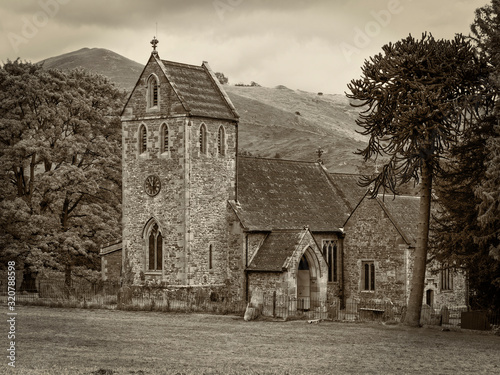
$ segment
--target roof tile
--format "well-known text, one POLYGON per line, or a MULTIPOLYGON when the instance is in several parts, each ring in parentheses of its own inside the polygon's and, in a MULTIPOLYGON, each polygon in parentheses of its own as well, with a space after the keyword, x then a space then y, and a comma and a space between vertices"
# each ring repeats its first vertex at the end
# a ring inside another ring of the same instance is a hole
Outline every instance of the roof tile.
POLYGON ((292 255, 295 249, 300 242, 305 230, 296 230, 294 231, 284 231, 270 233, 261 246, 248 267, 249 270, 260 271, 267 271, 272 272, 281 271, 284 269, 287 258, 292 255))
POLYGON ((418 230, 418 219, 420 199, 418 196, 404 196, 396 195, 398 196, 386 195, 385 198, 382 194, 378 194, 377 201, 382 205, 393 221, 395 225, 400 231, 402 235, 409 244, 415 244, 416 242, 418 230))
POLYGON ((233 106, 228 100, 227 96, 222 93, 219 87, 212 77, 208 69, 203 66, 197 66, 161 60, 164 66, 167 77, 182 97, 181 99, 186 104, 191 115, 234 120, 238 118, 233 106))
POLYGON ((313 231, 337 231, 343 225, 351 210, 341 198, 320 163, 244 157, 238 156, 238 205, 232 204, 245 227, 250 230, 301 229, 307 226, 313 231))

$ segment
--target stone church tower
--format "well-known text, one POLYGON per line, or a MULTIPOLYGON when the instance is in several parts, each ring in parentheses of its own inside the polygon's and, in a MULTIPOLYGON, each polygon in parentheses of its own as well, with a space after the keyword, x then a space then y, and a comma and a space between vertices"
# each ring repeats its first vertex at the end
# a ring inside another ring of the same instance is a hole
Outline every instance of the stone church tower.
POLYGON ((235 200, 238 114, 207 63, 197 66, 161 60, 156 50, 157 38, 152 41, 153 51, 122 113, 123 177, 123 281, 137 285, 149 282, 171 286, 212 286, 223 285, 228 278, 227 229, 228 200, 235 200))

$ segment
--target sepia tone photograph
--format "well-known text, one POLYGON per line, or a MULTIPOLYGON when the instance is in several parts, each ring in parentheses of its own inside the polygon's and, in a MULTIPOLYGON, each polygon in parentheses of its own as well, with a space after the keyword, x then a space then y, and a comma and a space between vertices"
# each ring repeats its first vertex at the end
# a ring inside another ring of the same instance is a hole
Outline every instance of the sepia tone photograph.
POLYGON ((0 3, 0 249, 1 374, 46 375, 345 374, 492 374, 500 371, 500 0, 204 0, 111 0, 7 0, 0 3))

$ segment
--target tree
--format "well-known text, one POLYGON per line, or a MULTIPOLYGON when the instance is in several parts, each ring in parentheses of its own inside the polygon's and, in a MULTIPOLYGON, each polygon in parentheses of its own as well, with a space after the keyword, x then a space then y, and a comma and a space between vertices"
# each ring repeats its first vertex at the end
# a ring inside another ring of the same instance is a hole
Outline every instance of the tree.
POLYGON ((224 74, 220 72, 216 72, 215 75, 219 81, 221 85, 228 84, 228 79, 224 74))
MULTIPOLYGON (((492 0, 492 3, 476 10, 474 23, 471 25, 472 37, 491 68, 491 73, 488 87, 495 103, 494 111, 491 116, 485 116, 484 122, 490 124, 492 130, 486 145, 487 155, 484 161, 486 167, 484 179, 480 185, 476 188, 475 193, 480 199, 478 220, 483 231, 479 241, 486 241, 490 247, 490 253, 496 260, 500 261, 500 193, 499 189, 500 183, 500 48, 500 0, 492 0)), ((500 288, 500 274, 496 282, 500 288)))
POLYGON ((348 87, 351 92, 347 97, 361 101, 358 107, 367 107, 360 114, 356 123, 364 129, 361 133, 369 136, 368 146, 358 152, 366 159, 383 157, 384 163, 379 173, 363 179, 362 184, 366 186, 373 184, 373 197, 382 189, 396 193, 397 187, 412 180, 419 182, 420 201, 417 242, 415 251, 411 287, 405 323, 412 326, 419 326, 424 287, 428 243, 432 185, 434 176, 439 170, 440 157, 456 140, 466 126, 477 114, 471 103, 477 101, 480 88, 479 76, 484 75, 484 64, 478 59, 472 46, 463 36, 458 35, 452 40, 436 40, 429 34, 424 34, 419 41, 410 36, 394 44, 390 43, 382 47, 383 52, 373 57, 362 66, 362 79, 352 80, 348 87))
POLYGON ((67 285, 71 286, 71 274, 76 269, 97 268, 98 249, 104 243, 120 236, 121 188, 120 122, 118 115, 125 96, 105 78, 79 69, 66 73, 54 70, 44 70, 41 66, 17 60, 7 62, 0 70, 0 172, 1 178, 0 213, 0 246, 5 249, 2 255, 10 259, 16 259, 18 267, 33 272, 40 271, 44 266, 65 271, 67 285))
POLYGON ((470 297, 468 302, 474 309, 487 309, 495 306, 500 307, 500 262, 496 261, 489 256, 490 241, 484 239, 484 231, 478 219, 481 199, 475 192, 485 179, 487 165, 485 161, 489 155, 487 146, 493 127, 487 122, 482 122, 477 125, 468 129, 464 134, 460 142, 452 147, 446 154, 447 159, 437 180, 435 192, 437 197, 437 212, 434 216, 432 230, 430 256, 442 264, 465 270, 468 280, 468 286, 470 297))
POLYGON ((451 148, 447 155, 447 161, 438 181, 436 192, 441 209, 436 217, 432 251, 432 256, 438 260, 464 269, 467 274, 471 298, 469 302, 474 309, 500 308, 500 213, 499 209, 500 199, 500 124, 499 98, 500 52, 497 48, 500 44, 500 0, 495 0, 490 4, 476 10, 475 20, 471 27, 473 41, 480 55, 488 64, 489 74, 483 85, 483 98, 480 110, 480 116, 476 124, 465 132, 459 143, 451 148))

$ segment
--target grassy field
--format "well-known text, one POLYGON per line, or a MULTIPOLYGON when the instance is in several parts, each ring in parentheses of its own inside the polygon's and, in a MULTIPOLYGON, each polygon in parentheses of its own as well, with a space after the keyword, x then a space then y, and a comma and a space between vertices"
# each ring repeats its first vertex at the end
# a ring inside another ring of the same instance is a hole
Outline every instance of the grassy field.
MULTIPOLYGON (((385 325, 377 323, 353 323, 323 322, 310 324, 303 320, 283 322, 261 321, 245 322, 241 317, 212 315, 53 308, 18 306, 16 329, 16 369, 9 367, 5 355, 0 368, 1 374, 194 374, 397 374, 433 374, 500 373, 500 337, 489 333, 462 330, 442 331, 439 327, 410 328, 397 325, 385 325)), ((8 351, 6 333, 4 339, 4 353, 8 351)))

